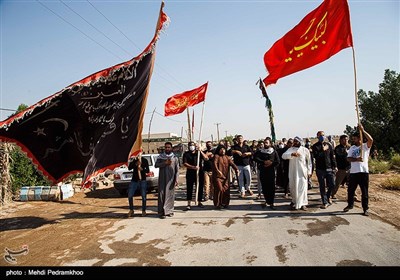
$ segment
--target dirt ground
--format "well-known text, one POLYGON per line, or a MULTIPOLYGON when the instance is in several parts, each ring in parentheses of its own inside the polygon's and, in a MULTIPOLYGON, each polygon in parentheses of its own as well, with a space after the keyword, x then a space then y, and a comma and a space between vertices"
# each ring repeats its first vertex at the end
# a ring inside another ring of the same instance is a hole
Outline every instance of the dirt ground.
MULTIPOLYGON (((28 245, 29 253, 18 257, 17 266, 61 266, 77 256, 84 257, 84 251, 94 255, 93 248, 97 248, 101 255, 101 249, 95 246, 99 237, 117 221, 125 219, 128 211, 127 197, 120 197, 119 193, 111 185, 103 186, 94 191, 84 190, 75 193, 73 197, 67 200, 54 202, 46 201, 33 201, 23 202, 15 201, 1 209, 0 218, 1 235, 0 240, 0 250, 9 249, 15 251, 22 250, 24 245, 28 245)), ((393 176, 393 173, 381 175, 370 175, 370 209, 372 218, 377 218, 393 225, 398 229, 400 228, 400 192, 387 190, 380 187, 379 183, 389 176, 393 176)), ((149 193, 147 202, 149 215, 156 215, 157 197, 155 193, 149 193)), ((139 217, 141 203, 139 195, 135 199, 135 215, 139 217)), ((347 188, 340 188, 338 194, 339 200, 346 200, 347 188)), ((166 263, 159 263, 157 259, 149 257, 146 262, 156 266, 164 266, 166 263)), ((3 256, 0 260, 0 266, 17 265, 7 262, 3 256)), ((145 255, 149 248, 135 248, 136 253, 141 252, 145 255)), ((356 202, 356 207, 360 207, 361 202, 356 202)), ((110 254, 108 258, 113 259, 114 255, 110 254)), ((358 197, 361 198, 360 192, 358 188, 358 197)), ((104 261, 94 264, 102 265, 104 261)))

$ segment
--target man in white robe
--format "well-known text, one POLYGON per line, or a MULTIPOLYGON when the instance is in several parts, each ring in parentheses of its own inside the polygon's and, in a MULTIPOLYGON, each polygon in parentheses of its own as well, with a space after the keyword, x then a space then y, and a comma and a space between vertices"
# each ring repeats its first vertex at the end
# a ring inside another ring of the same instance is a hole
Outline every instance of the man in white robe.
POLYGON ((308 205, 308 199, 307 195, 308 185, 308 178, 311 177, 312 171, 312 165, 311 158, 309 150, 301 145, 302 138, 295 137, 293 142, 293 146, 286 151, 282 156, 282 159, 289 160, 289 184, 290 192, 292 199, 291 205, 292 209, 298 209, 307 210, 306 205, 308 205))

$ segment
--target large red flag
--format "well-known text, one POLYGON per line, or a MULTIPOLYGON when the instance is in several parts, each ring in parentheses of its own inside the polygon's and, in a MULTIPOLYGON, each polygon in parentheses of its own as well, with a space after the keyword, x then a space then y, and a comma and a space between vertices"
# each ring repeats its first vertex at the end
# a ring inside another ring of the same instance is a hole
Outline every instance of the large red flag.
POLYGON ((263 81, 267 85, 276 83, 278 79, 313 66, 326 60, 341 50, 348 47, 353 46, 352 36, 350 22, 349 8, 346 0, 325 0, 320 6, 308 14, 302 21, 275 43, 264 55, 264 62, 269 74, 263 81))
POLYGON ((201 86, 192 90, 183 92, 184 93, 176 94, 169 98, 165 104, 165 116, 169 116, 181 113, 187 108, 195 105, 205 100, 205 97, 208 85, 208 82, 201 86))

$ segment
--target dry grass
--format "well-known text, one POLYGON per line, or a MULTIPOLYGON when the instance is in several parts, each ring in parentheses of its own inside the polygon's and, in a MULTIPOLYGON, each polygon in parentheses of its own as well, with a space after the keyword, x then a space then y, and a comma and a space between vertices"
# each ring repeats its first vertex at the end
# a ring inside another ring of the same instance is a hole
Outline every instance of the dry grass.
POLYGON ((388 172, 390 169, 391 165, 389 162, 377 160, 372 159, 370 160, 369 161, 369 172, 373 174, 382 174, 388 172))
POLYGON ((381 183, 381 187, 385 189, 391 190, 395 190, 399 191, 400 189, 400 175, 398 175, 391 177, 387 178, 382 182, 381 183))

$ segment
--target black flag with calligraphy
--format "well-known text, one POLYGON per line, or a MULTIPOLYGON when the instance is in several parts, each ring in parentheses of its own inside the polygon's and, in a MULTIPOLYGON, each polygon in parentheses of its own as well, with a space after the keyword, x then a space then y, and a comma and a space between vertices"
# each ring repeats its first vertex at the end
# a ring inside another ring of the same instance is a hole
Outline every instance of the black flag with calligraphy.
POLYGON ((0 139, 17 143, 44 175, 54 182, 58 182, 69 175, 76 173, 83 173, 83 182, 90 186, 91 179, 107 169, 112 169, 126 163, 130 156, 136 156, 141 153, 143 120, 153 66, 156 42, 163 27, 168 21, 167 15, 163 12, 161 6, 159 19, 154 38, 142 53, 131 60, 100 71, 85 78, 69 86, 57 93, 39 102, 20 113, 0 123, 0 139))

